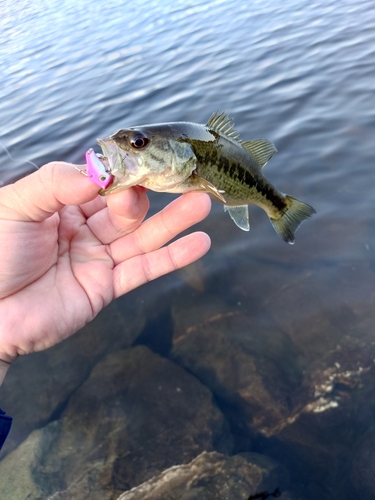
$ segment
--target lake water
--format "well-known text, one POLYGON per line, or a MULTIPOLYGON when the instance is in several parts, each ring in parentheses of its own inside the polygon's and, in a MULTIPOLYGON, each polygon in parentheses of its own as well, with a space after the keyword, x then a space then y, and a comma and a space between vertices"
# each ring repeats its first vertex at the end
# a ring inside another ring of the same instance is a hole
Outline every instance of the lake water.
MULTIPOLYGON (((106 482, 107 498, 113 498, 173 465, 187 463, 205 449, 232 456, 249 451, 275 460, 283 470, 275 484, 286 499, 331 499, 374 498, 375 484, 373 476, 375 423, 375 214, 374 209, 375 55, 375 9, 370 0, 316 1, 295 0, 221 1, 170 1, 138 2, 70 0, 0 2, 0 187, 34 170, 29 161, 39 166, 53 160, 83 162, 85 151, 96 144, 96 140, 126 126, 173 121, 205 123, 215 110, 228 111, 244 141, 264 137, 274 142, 279 152, 265 168, 265 174, 278 189, 311 204, 318 213, 298 230, 295 246, 286 245, 275 233, 263 211, 250 206, 251 233, 241 232, 217 203, 199 228, 211 234, 212 251, 197 264, 135 291, 113 304, 79 335, 48 351, 18 360, 11 369, 0 392, 0 406, 15 417, 14 427, 1 456, 0 477, 12 468, 15 482, 29 481, 9 499, 51 498, 78 481, 71 471, 55 484, 50 476, 58 473, 43 454, 30 458, 30 437, 63 422, 64 433, 50 443, 52 454, 74 462, 74 428, 104 403, 100 391, 87 408, 80 407, 78 392, 83 391, 107 356, 138 351, 144 344, 171 366, 176 366, 211 394, 213 407, 227 427, 227 444, 197 445, 196 451, 177 438, 156 449, 158 466, 138 450, 137 474, 147 461, 146 474, 106 482), (71 447, 60 443, 71 432, 71 447), (182 451, 173 458, 170 449, 182 451)), ((167 204, 172 195, 150 193, 152 214, 167 204)), ((90 469, 91 451, 82 452, 78 460, 90 469)), ((111 477, 127 477, 129 466, 123 465, 111 477)), ((163 404, 173 412, 174 398, 166 398, 163 404)), ((76 496, 59 498, 100 498, 75 492, 76 496)), ((99 480, 93 479, 92 491, 99 491, 99 480)), ((107 466, 111 460, 107 454, 99 462, 107 466)), ((81 451, 87 445, 78 439, 81 451)))

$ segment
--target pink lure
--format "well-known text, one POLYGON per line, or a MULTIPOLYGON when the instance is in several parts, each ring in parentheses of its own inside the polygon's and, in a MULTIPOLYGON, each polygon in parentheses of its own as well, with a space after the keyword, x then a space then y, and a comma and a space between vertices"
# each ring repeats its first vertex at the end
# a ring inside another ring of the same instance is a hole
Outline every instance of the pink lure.
POLYGON ((112 182, 114 177, 111 173, 107 171, 105 166, 100 160, 96 154, 93 149, 89 149, 86 153, 87 173, 89 179, 103 189, 106 189, 112 182))

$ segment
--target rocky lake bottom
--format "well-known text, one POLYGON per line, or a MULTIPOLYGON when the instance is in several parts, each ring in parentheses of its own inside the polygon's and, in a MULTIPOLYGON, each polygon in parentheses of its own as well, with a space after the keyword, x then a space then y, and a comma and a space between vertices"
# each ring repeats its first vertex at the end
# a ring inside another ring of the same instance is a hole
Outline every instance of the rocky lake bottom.
POLYGON ((128 500, 132 499, 161 500, 243 500, 277 497, 290 500, 372 498, 375 484, 371 465, 374 459, 375 426, 371 425, 375 408, 375 344, 373 340, 374 267, 370 261, 321 265, 328 255, 318 254, 319 268, 301 262, 287 263, 268 258, 265 251, 249 259, 247 252, 238 252, 235 264, 224 273, 215 271, 215 255, 165 280, 162 294, 156 281, 109 305, 93 322, 71 338, 52 349, 17 360, 11 369, 2 388, 2 406, 15 417, 14 427, 2 453, 0 465, 0 497, 15 500, 128 500), (327 288, 330 292, 329 307, 323 307, 327 288), (260 293, 271 279, 269 294, 260 293))

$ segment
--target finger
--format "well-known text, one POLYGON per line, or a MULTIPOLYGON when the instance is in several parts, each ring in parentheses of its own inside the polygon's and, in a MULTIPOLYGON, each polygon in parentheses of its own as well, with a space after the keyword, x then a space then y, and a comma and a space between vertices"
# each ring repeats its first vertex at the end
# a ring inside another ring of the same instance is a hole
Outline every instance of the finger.
POLYGON ((161 211, 146 221, 135 231, 128 235, 118 239, 111 244, 111 254, 115 264, 138 255, 147 253, 156 250, 164 245, 183 231, 202 220, 209 214, 211 207, 211 201, 208 195, 204 193, 190 192, 176 199, 161 211))
POLYGON ((94 199, 98 192, 98 187, 74 168, 72 164, 61 162, 53 162, 46 165, 35 172, 13 184, 0 188, 0 217, 13 220, 30 221, 41 221, 47 218, 52 214, 62 209, 64 205, 75 205, 82 204, 94 199))
POLYGON ((114 284, 114 293, 116 298, 143 284, 194 262, 206 254, 210 247, 210 239, 206 233, 197 232, 181 238, 167 246, 146 254, 136 256, 117 265, 113 270, 114 284))
POLYGON ((105 196, 97 196, 97 197, 90 201, 86 203, 80 204, 80 208, 82 211, 85 217, 88 218, 107 207, 107 197, 105 196))
POLYGON ((94 214, 87 220, 87 224, 98 239, 104 244, 108 244, 139 227, 147 213, 149 206, 149 201, 146 193, 143 188, 135 187, 107 196, 107 205, 108 207, 94 214))

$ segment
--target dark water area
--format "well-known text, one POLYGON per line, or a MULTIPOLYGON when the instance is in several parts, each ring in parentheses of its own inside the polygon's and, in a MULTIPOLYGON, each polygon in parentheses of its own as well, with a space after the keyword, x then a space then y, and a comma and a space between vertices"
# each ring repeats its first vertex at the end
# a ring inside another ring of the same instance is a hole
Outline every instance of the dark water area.
MULTIPOLYGON (((265 175, 280 190, 311 204, 318 213, 298 230, 295 246, 286 245, 275 233, 263 211, 250 206, 251 233, 241 232, 217 203, 208 218, 196 227, 212 236, 212 249, 199 263, 149 284, 112 303, 89 325, 58 347, 17 360, 10 370, 0 391, 0 406, 16 418, 13 429, 0 456, 0 497, 6 499, 153 499, 248 499, 263 492, 280 492, 282 500, 370 499, 375 497, 373 466, 375 462, 375 220, 374 212, 375 52, 375 14, 373 2, 366 0, 327 1, 184 2, 54 1, 4 1, 0 5, 0 141, 15 161, 0 146, 0 186, 16 180, 41 165, 53 160, 83 163, 85 150, 96 145, 96 140, 126 126, 173 121, 205 123, 215 110, 228 111, 244 141, 264 137, 274 142, 279 152, 265 168, 265 175)), ((151 214, 163 208, 174 196, 150 192, 151 214)))

